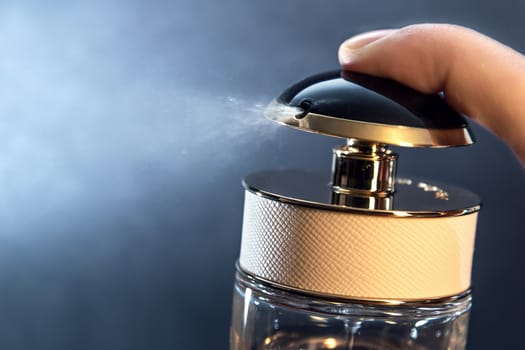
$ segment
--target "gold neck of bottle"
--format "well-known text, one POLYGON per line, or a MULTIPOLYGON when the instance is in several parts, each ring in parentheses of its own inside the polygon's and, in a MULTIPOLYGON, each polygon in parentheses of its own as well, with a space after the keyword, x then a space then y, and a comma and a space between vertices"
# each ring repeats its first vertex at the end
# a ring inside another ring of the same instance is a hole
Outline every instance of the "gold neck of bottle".
POLYGON ((398 155, 387 148, 387 145, 360 141, 353 139, 349 139, 347 145, 339 147, 334 149, 332 176, 332 203, 341 205, 372 209, 391 210, 395 188, 396 163, 398 155))

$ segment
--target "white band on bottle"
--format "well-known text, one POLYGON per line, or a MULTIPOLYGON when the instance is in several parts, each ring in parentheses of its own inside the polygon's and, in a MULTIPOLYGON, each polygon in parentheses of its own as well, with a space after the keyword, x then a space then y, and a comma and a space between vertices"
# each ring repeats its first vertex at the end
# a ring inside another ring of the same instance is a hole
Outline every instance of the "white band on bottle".
POLYGON ((477 217, 477 212, 469 215, 428 218, 367 215, 302 207, 264 198, 246 191, 241 251, 239 262, 241 269, 264 280, 286 287, 319 294, 357 299, 390 300, 422 300, 446 297, 462 293, 470 287, 471 270, 477 217))

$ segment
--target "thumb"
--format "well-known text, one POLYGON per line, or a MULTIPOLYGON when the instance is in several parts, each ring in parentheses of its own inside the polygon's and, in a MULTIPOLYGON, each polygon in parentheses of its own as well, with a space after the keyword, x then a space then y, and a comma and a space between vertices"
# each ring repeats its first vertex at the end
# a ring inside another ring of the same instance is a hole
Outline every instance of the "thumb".
POLYGON ((423 24, 406 27, 398 30, 384 30, 362 34, 345 41, 339 49, 339 60, 344 69, 391 78, 423 92, 432 93, 443 91, 447 101, 454 109, 471 117, 508 142, 520 159, 525 164, 525 65, 525 58, 517 52, 475 31, 459 26, 443 24, 423 24))

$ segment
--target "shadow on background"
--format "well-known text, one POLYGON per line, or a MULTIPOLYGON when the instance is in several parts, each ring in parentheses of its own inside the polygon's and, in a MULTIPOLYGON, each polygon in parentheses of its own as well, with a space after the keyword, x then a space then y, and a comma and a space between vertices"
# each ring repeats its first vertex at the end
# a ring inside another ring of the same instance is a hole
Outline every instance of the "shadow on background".
MULTIPOLYGON (((227 349, 234 265, 239 250, 243 194, 240 182, 245 174, 261 169, 292 168, 326 169, 330 165, 331 149, 339 141, 273 126, 263 120, 259 109, 292 81, 337 66, 336 51, 340 41, 360 31, 430 21, 457 23, 473 27, 524 52, 522 37, 525 2, 435 1, 269 1, 262 2, 181 0, 172 2, 94 1, 81 5, 58 1, 42 3, 36 1, 0 6, 0 90, 0 182, 0 348, 7 349, 227 349)), ((504 144, 478 126, 474 127, 479 142, 472 147, 448 150, 398 150, 403 153, 399 167, 401 173, 434 178, 462 185, 483 196, 484 204, 479 223, 473 280, 474 300, 469 339, 469 349, 516 348, 521 342, 521 315, 525 310, 522 247, 525 241, 522 223, 524 172, 504 144)))

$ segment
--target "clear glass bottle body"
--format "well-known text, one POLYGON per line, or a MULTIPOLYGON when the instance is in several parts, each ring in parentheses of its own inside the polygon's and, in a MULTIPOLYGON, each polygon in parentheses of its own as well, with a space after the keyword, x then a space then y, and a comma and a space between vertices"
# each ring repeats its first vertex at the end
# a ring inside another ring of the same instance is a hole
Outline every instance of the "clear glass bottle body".
POLYGON ((241 350, 256 349, 275 350, 300 349, 305 350, 336 349, 340 350, 347 349, 465 349, 469 314, 471 303, 470 292, 458 296, 437 301, 401 303, 365 302, 320 297, 277 288, 246 274, 239 269, 236 276, 233 300, 233 311, 230 341, 230 350, 241 350))

